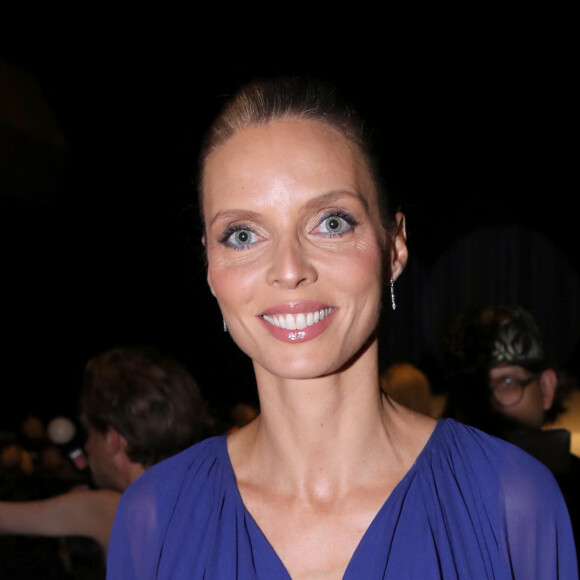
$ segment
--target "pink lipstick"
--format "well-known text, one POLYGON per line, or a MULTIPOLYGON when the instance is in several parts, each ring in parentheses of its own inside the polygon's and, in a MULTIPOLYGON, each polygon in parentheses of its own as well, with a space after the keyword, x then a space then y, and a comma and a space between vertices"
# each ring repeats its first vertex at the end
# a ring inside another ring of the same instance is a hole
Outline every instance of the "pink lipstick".
POLYGON ((334 313, 338 310, 318 302, 305 302, 277 305, 269 308, 258 317, 273 337, 285 342, 294 343, 307 341, 316 337, 328 327, 334 313))

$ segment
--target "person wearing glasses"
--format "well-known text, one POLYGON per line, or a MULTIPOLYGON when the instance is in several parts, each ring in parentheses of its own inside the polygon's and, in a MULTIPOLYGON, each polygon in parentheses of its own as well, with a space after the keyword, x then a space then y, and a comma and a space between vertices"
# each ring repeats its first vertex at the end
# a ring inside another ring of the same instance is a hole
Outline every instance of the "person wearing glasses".
POLYGON ((445 334, 443 345, 447 399, 443 415, 473 426, 515 444, 541 461, 552 471, 562 490, 571 517, 577 546, 580 539, 580 458, 570 452, 570 432, 564 429, 544 429, 545 425, 552 423, 565 409, 564 402, 568 394, 568 386, 560 382, 556 367, 547 358, 537 323, 532 314, 523 308, 489 305, 462 313, 451 322, 445 334))

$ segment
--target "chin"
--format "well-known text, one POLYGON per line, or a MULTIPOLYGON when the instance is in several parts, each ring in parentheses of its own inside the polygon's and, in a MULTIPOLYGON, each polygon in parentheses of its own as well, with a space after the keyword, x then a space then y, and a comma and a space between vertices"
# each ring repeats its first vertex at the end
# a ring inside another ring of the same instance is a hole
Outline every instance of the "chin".
POLYGON ((317 378, 330 374, 335 371, 330 364, 321 364, 321 360, 306 360, 302 357, 292 360, 281 360, 279 359, 274 362, 269 361, 263 362, 254 360, 254 367, 263 369, 273 376, 290 380, 305 380, 317 378))
POLYGON ((295 348, 294 352, 264 356, 259 359, 253 359, 254 365, 262 368, 271 374, 284 379, 295 380, 303 380, 314 379, 342 372, 353 366, 373 345, 377 344, 376 333, 373 332, 369 338, 357 349, 353 346, 342 351, 328 354, 328 348, 323 355, 319 349, 309 349, 295 348))

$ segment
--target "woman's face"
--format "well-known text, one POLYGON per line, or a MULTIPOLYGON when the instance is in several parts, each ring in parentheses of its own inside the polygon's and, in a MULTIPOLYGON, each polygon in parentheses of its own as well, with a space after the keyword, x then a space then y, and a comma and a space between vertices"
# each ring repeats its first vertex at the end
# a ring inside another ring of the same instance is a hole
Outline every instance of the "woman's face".
MULTIPOLYGON (((239 346, 258 365, 275 375, 288 378, 310 378, 328 374, 341 368, 357 354, 372 335, 378 322, 383 275, 383 255, 386 244, 386 235, 380 221, 376 189, 357 147, 331 126, 315 121, 276 121, 263 126, 241 129, 207 159, 203 176, 204 214, 206 225, 205 241, 208 259, 208 283, 217 299, 231 335, 239 346)), ((393 275, 399 275, 405 261, 393 265, 393 275)), ((401 233, 399 244, 405 244, 401 233)))

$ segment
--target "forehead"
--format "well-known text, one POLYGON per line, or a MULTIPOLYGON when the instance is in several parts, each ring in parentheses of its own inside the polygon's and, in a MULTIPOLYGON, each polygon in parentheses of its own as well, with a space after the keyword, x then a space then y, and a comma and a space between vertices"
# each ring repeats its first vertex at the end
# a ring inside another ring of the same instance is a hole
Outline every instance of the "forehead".
POLYGON ((528 372, 524 367, 516 365, 511 365, 503 363, 493 368, 490 371, 490 377, 495 378, 510 375, 515 375, 517 376, 522 375, 526 375, 528 372))
POLYGON ((211 154, 206 161, 203 176, 204 207, 210 206, 229 196, 238 196, 246 191, 275 190, 295 191, 302 188, 317 194, 339 189, 352 189, 367 196, 370 202, 376 201, 376 190, 366 163, 357 145, 335 128, 323 122, 310 120, 281 120, 258 126, 252 126, 240 129, 227 141, 211 154))

